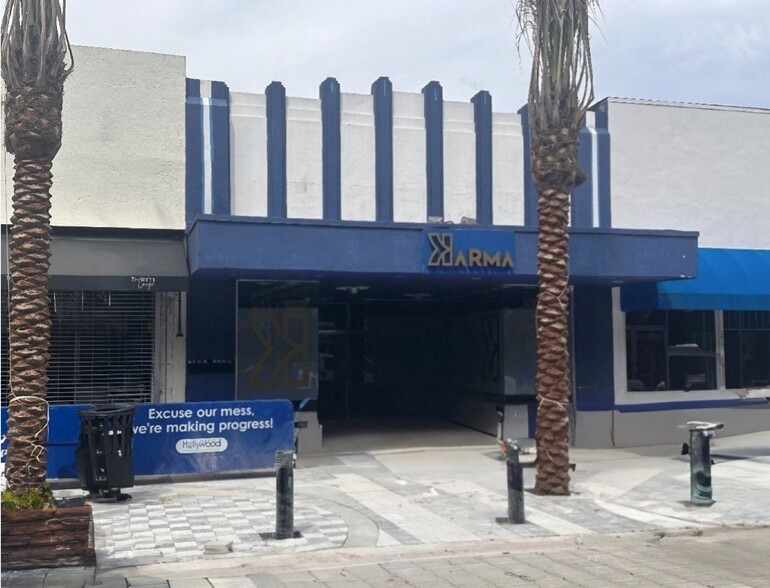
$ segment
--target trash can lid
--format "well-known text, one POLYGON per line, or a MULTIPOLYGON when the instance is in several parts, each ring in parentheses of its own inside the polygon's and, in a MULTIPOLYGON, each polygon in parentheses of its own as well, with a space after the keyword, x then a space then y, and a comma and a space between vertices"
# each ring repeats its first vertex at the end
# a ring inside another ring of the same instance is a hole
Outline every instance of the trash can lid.
POLYGON ((110 405, 104 405, 88 407, 80 409, 76 412, 81 416, 112 416, 122 414, 128 414, 135 411, 135 405, 131 404, 114 404, 110 405))
POLYGON ((685 426, 690 430, 716 430, 724 428, 724 423, 717 423, 701 421, 688 421, 685 426))

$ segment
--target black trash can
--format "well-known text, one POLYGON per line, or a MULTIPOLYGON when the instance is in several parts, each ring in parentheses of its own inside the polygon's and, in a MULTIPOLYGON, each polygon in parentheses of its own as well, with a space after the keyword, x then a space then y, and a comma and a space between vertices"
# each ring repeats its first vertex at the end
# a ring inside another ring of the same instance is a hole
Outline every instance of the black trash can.
POLYGON ((87 490, 92 494, 99 494, 106 497, 129 498, 121 493, 119 489, 134 486, 134 476, 132 443, 135 406, 126 404, 117 404, 86 408, 78 411, 81 422, 80 434, 76 451, 76 460, 81 488, 87 490))

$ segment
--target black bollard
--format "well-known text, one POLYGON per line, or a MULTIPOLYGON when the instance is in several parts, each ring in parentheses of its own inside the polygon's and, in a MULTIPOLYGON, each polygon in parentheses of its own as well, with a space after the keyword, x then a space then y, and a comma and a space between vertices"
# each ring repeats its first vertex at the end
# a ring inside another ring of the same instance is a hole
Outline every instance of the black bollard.
POLYGON ((690 459, 691 503, 695 505, 706 506, 713 504, 712 491, 710 439, 716 435, 716 431, 723 428, 725 424, 699 421, 690 421, 684 426, 690 430, 690 444, 688 448, 690 459))
POLYGON ((294 538, 294 530, 293 526, 294 520, 293 479, 293 451, 288 450, 286 451, 276 451, 275 456, 276 480, 276 524, 275 539, 280 540, 294 538))
POLYGON ((525 519, 523 485, 523 470, 519 459, 520 447, 514 442, 508 440, 506 453, 507 459, 507 479, 508 501, 508 524, 522 524, 526 522, 525 519))
POLYGON ((712 494, 711 461, 710 448, 710 437, 714 434, 712 429, 690 429, 690 445, 689 449, 690 463, 691 501, 692 505, 713 505, 712 494))

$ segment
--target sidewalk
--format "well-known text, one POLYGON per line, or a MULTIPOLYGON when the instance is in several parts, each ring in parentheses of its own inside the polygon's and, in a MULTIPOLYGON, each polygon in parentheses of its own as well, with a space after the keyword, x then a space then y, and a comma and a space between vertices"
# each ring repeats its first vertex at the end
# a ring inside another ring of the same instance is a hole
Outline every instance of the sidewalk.
MULTIPOLYGON (((200 584, 215 571, 245 569, 279 558, 300 563, 319 554, 356 554, 361 558, 399 553, 406 557, 436 550, 454 552, 460 545, 471 552, 483 551, 485 545, 545 544, 566 539, 573 545, 601 539, 602 535, 672 533, 684 529, 714 530, 723 527, 770 525, 770 509, 766 498, 770 485, 770 432, 715 440, 712 452, 717 462, 712 468, 715 503, 709 508, 689 505, 689 468, 687 458, 678 455, 678 447, 631 450, 573 450, 572 496, 564 497, 525 496, 527 524, 513 526, 496 522, 507 510, 505 464, 495 446, 403 450, 349 454, 303 459, 295 473, 295 528, 302 536, 282 542, 264 538, 275 525, 275 481, 271 477, 137 486, 130 491, 134 499, 126 503, 94 503, 94 516, 98 569, 80 571, 81 576, 67 576, 67 583, 57 582, 56 577, 77 571, 32 572, 3 575, 3 586, 38 587, 89 585, 126 586, 126 578, 143 579, 150 586, 168 586, 167 580, 185 578, 184 587, 277 585, 281 584, 241 583, 200 584)), ((533 487, 534 468, 525 468, 525 488, 533 487)), ((59 491, 60 495, 81 495, 81 491, 59 491)))

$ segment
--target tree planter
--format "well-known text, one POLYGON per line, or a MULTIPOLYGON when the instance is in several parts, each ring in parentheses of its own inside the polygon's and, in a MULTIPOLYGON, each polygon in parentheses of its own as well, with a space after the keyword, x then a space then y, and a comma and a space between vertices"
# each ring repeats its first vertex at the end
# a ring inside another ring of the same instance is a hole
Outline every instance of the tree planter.
POLYGON ((87 504, 69 505, 65 503, 55 510, 20 510, 2 513, 1 543, 2 571, 53 567, 76 566, 94 566, 96 562, 93 537, 92 508, 87 504))

